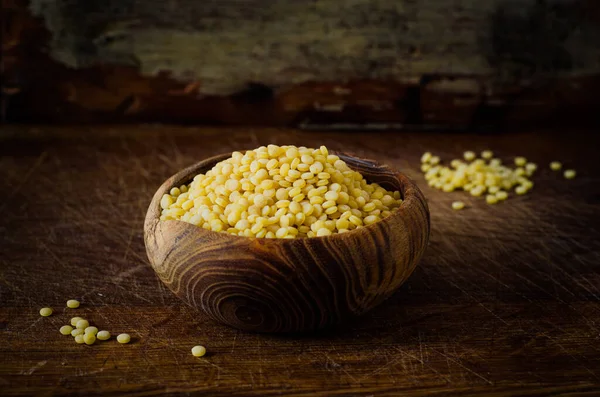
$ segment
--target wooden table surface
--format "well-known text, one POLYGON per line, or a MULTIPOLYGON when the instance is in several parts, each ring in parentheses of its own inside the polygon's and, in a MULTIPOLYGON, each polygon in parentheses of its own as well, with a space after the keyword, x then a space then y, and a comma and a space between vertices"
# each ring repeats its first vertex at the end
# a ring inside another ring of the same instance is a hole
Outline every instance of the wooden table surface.
POLYGON ((339 396, 438 395, 600 395, 600 188, 597 157, 592 135, 584 132, 527 132, 490 135, 443 133, 324 133, 269 129, 232 129, 153 126, 75 127, 2 127, 0 137, 0 395, 119 395, 146 396, 159 394, 339 396), (315 146, 323 144, 389 163, 415 179, 429 199, 432 231, 428 252, 414 274, 391 299, 363 317, 345 325, 314 334, 278 336, 242 333, 215 323, 181 303, 160 283, 147 262, 142 235, 143 218, 152 195, 163 180, 178 170, 207 156, 270 143, 315 146), (420 153, 428 149, 448 160, 468 149, 480 150, 490 148, 503 158, 521 154, 540 164, 533 193, 492 207, 461 192, 443 193, 428 187, 418 169, 420 153), (57 329, 75 314, 88 318, 101 329, 132 334, 133 343, 119 346, 114 340, 91 346, 75 344, 70 336, 61 336, 57 329), (578 178, 569 182, 547 168, 548 162, 559 159, 578 170, 578 178), (189 353, 195 344, 206 345, 210 354, 198 360, 189 353), (463 212, 452 212, 450 202, 462 198, 469 206, 463 212), (65 309, 66 299, 77 298, 83 303, 78 310, 65 309), (43 305, 55 308, 54 316, 43 318, 37 313, 43 305))

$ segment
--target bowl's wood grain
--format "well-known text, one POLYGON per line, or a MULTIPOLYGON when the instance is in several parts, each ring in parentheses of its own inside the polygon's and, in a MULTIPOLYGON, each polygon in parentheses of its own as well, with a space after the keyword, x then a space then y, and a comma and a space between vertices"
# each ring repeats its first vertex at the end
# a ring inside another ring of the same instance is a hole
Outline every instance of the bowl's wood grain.
POLYGON ((360 172, 371 182, 376 182, 387 188, 401 191, 404 202, 391 216, 379 222, 347 233, 322 237, 295 239, 264 239, 242 237, 209 231, 181 221, 160 221, 160 198, 172 187, 187 183, 197 174, 207 171, 218 162, 231 156, 227 154, 205 160, 181 171, 167 180, 157 191, 148 210, 145 222, 145 240, 148 257, 159 278, 177 295, 195 308, 200 308, 215 320, 240 329, 261 332, 289 332, 316 329, 336 323, 349 316, 365 313, 394 293, 413 271, 426 248, 430 230, 428 206, 422 193, 407 176, 374 162, 339 154, 350 167, 360 172))

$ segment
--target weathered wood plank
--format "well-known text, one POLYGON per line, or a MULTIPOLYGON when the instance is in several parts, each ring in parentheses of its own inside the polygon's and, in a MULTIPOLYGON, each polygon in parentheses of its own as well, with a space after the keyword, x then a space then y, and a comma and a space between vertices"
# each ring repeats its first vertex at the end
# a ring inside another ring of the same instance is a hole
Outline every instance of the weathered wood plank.
POLYGON ((561 116, 567 123, 596 123, 597 93, 600 86, 600 8, 595 0, 407 0, 395 2, 380 0, 327 0, 317 2, 238 0, 196 2, 192 0, 149 1, 19 0, 3 0, 3 98, 6 120, 101 121, 171 121, 175 122, 315 126, 379 123, 379 127, 412 125, 457 126, 486 125, 555 124, 561 116), (436 84, 438 80, 471 80, 465 84, 436 84))
POLYGON ((514 133, 492 135, 413 133, 313 133, 290 130, 157 127, 38 128, 34 130, 4 126, 0 144, 0 388, 2 395, 148 395, 193 393, 205 396, 363 396, 426 395, 479 396, 597 395, 600 391, 600 349, 598 344, 600 309, 600 243, 596 235, 600 221, 596 150, 587 133, 577 131, 514 133), (273 336, 243 333, 215 323, 180 302, 156 277, 146 259, 143 238, 143 218, 152 195, 165 178, 204 157, 270 143, 316 146, 321 144, 387 163, 413 178, 430 201, 432 231, 430 244, 421 264, 396 295, 362 318, 338 328, 310 335, 273 336), (506 161, 518 153, 541 165, 532 194, 494 206, 460 192, 446 193, 427 187, 419 169, 419 156, 428 149, 448 160, 465 150, 489 148, 506 161), (135 342, 119 346, 114 340, 89 347, 77 344, 57 331, 76 312, 114 333, 130 332, 135 342), (578 177, 568 182, 544 165, 557 159, 578 170, 578 177), (193 345, 206 344, 210 355, 197 360, 189 352, 193 345), (462 213, 451 210, 450 203, 459 198, 469 205, 462 213), (39 307, 54 306, 56 314, 47 318, 39 317, 39 307), (69 298, 79 298, 83 305, 75 311, 64 307, 69 298))

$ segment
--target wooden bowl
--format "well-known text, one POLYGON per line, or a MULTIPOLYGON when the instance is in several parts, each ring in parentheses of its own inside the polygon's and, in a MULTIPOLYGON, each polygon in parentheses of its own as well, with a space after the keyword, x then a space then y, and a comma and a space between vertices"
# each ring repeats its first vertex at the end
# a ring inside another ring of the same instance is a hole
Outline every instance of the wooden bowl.
POLYGON ((348 317, 363 314, 391 296, 414 270, 427 246, 430 226, 428 205, 416 184, 403 174, 369 160, 365 160, 337 153, 351 168, 362 173, 369 182, 376 182, 388 189, 399 190, 404 200, 401 206, 384 220, 346 233, 314 238, 280 239, 250 238, 210 231, 182 221, 160 221, 160 198, 173 187, 190 182, 194 176, 210 169, 218 162, 231 156, 226 154, 210 158, 185 169, 168 179, 156 192, 147 213, 144 226, 146 250, 151 264, 159 278, 180 298, 195 308, 201 309, 214 320, 242 330, 261 332, 294 332, 318 329, 337 323, 348 317))

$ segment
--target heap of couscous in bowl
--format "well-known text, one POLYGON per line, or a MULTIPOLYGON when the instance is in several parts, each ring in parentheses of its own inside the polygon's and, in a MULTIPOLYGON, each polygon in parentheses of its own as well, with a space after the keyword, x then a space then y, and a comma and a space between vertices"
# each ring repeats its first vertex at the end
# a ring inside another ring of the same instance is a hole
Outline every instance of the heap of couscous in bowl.
POLYGON ((342 233, 374 223, 388 216, 402 204, 400 191, 390 192, 375 183, 368 183, 359 172, 354 171, 338 156, 330 153, 325 146, 315 149, 303 147, 270 145, 244 152, 233 152, 231 157, 217 164, 204 174, 197 175, 190 184, 174 188, 161 199, 161 220, 180 220, 217 232, 225 232, 240 236, 264 238, 296 238, 326 236, 335 233, 342 233))

